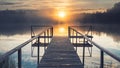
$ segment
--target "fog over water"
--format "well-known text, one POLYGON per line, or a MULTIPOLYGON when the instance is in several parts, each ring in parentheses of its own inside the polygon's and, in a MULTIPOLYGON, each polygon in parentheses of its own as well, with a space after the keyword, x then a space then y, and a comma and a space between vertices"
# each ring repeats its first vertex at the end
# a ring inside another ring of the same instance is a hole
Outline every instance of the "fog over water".
MULTIPOLYGON (((70 18, 64 18, 67 20, 61 19, 57 18, 59 17, 54 18, 51 16, 46 16, 39 11, 37 10, 16 10, 0 10, 0 53, 4 54, 5 53, 10 50, 22 43, 26 41, 31 38, 30 31, 31 33, 30 27, 34 25, 47 26, 53 26, 54 28, 54 35, 60 35, 64 36, 65 35, 67 36, 68 31, 68 26, 85 26, 83 25, 89 26, 93 26, 93 41, 100 45, 111 52, 120 57, 120 19, 120 2, 118 2, 110 8, 105 12, 87 13, 78 14, 67 16, 70 18), (41 14, 43 15, 38 15, 41 14)), ((23 67, 26 68, 35 68, 36 64, 37 63, 36 58, 31 57, 31 44, 28 44, 27 46, 23 48, 23 67)), ((100 50, 95 47, 93 47, 93 57, 91 60, 89 58, 88 64, 89 67, 89 63, 98 63, 100 50), (93 61, 91 62, 89 62, 89 61, 93 61)), ((106 56, 108 60, 109 59, 107 62, 113 62, 113 67, 115 67, 115 65, 117 62, 109 57, 105 54, 105 58, 106 56)), ((37 34, 44 28, 36 28, 34 29, 36 33, 37 34)), ((17 53, 14 55, 12 55, 16 62, 17 64, 17 53)), ((7 4, 9 5, 13 3, 1 2, 3 3, 1 3, 0 1, 0 5, 3 4, 7 4)), ((78 55, 81 55, 81 48, 78 48, 78 55)), ((45 54, 44 53, 44 48, 41 48, 41 55, 45 54)), ((84 30, 86 28, 80 28, 80 30, 84 30)), ((116 64, 116 68, 119 67, 119 62, 117 66, 116 64)), ((86 61, 87 63, 87 60, 86 61)))

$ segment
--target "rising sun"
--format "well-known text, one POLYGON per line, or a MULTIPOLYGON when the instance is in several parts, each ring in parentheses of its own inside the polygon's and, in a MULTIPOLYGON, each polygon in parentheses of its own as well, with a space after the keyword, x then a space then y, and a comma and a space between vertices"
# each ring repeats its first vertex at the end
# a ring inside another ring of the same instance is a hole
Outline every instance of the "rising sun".
POLYGON ((59 11, 58 14, 59 17, 64 18, 66 15, 67 14, 63 11, 59 11))

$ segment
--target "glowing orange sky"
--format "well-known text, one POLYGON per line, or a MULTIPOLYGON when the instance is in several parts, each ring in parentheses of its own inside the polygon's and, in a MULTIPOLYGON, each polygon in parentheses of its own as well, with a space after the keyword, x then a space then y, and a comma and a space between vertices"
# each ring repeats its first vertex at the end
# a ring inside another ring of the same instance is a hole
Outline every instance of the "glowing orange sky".
POLYGON ((45 16, 51 16, 51 18, 54 18, 59 19, 59 17, 55 15, 60 11, 64 11, 66 14, 68 18, 70 16, 68 15, 74 14, 87 13, 102 12, 106 11, 106 9, 111 8, 112 8, 112 6, 116 3, 120 1, 118 0, 0 0, 0 10, 4 10, 8 9, 9 10, 18 10, 22 9, 26 10, 30 9, 28 10, 37 10, 39 11, 38 15, 45 16))
POLYGON ((47 10, 45 9, 50 10, 56 9, 54 10, 64 9, 62 10, 72 11, 77 12, 75 11, 79 12, 76 10, 87 9, 93 9, 93 11, 101 9, 101 11, 108 8, 111 8, 115 3, 120 1, 120 0, 0 0, 0 10, 13 9, 28 9, 43 10, 47 10))

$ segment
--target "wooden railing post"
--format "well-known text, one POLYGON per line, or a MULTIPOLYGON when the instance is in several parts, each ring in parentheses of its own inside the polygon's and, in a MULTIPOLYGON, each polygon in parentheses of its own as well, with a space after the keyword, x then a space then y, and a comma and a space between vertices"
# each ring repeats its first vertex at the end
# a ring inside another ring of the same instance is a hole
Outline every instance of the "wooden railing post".
POLYGON ((44 50, 45 52, 46 41, 46 37, 47 39, 46 32, 48 31, 45 31, 44 34, 44 50))
POLYGON ((76 31, 76 53, 77 51, 77 42, 78 40, 77 39, 78 33, 76 31))
POLYGON ((53 38, 53 26, 51 29, 52 36, 53 38))
MULTIPOLYGON (((50 30, 50 37, 53 37, 53 27, 51 27, 50 30)), ((50 39, 51 41, 51 38, 50 39)))
POLYGON ((83 43, 84 43, 83 46, 83 65, 84 67, 85 59, 85 37, 83 43))
POLYGON ((37 63, 39 66, 39 52, 40 42, 40 38, 38 36, 38 52, 37 63))
POLYGON ((20 48, 18 51, 18 68, 21 68, 22 61, 21 63, 22 58, 21 53, 22 55, 21 50, 20 48))
POLYGON ((77 43, 77 37, 78 35, 76 31, 76 33, 76 45, 77 43))
MULTIPOLYGON (((74 30, 72 28, 72 36, 74 36, 74 30)), ((72 43, 74 43, 74 38, 72 38, 72 43)))
POLYGON ((104 68, 104 53, 101 49, 100 61, 100 68, 104 68))
MULTIPOLYGON (((85 41, 89 41, 92 45, 96 46, 97 48, 100 49, 101 52, 101 55, 100 55, 100 68, 104 68, 104 53, 105 53, 114 59, 117 60, 118 62, 120 62, 120 57, 110 52, 111 52, 102 47, 99 45, 91 40, 93 40, 88 38, 86 35, 83 35, 79 30, 78 31, 76 29, 69 27, 71 28, 71 36, 73 36, 73 29, 74 31, 78 32, 79 35, 78 36, 80 35, 83 36, 84 39, 84 44, 85 44, 85 41)), ((83 60, 83 66, 85 61, 85 45, 83 45, 83 59, 82 60, 83 60)), ((91 26, 91 32, 93 31, 93 27, 91 26)), ((71 42, 72 42, 72 39, 71 39, 71 42)), ((92 51, 91 51, 91 54, 92 54, 92 51)), ((92 33, 91 33, 92 36, 92 33)), ((91 49, 92 50, 92 49, 91 49)))
POLYGON ((47 43, 49 43, 49 28, 47 31, 47 43))
MULTIPOLYGON (((1 65, 0 66, 0 68, 2 68, 5 62, 6 58, 7 58, 11 55, 16 52, 18 52, 18 56, 17 61, 18 59, 18 65, 17 66, 18 68, 22 68, 22 48, 31 42, 36 39, 38 42, 38 53, 37 57, 38 55, 37 60, 37 64, 39 64, 39 58, 40 54, 39 56, 40 52, 39 54, 40 48, 39 50, 40 44, 40 36, 49 28, 45 28, 47 29, 43 29, 45 30, 41 32, 37 35, 33 37, 30 38, 32 39, 30 39, 19 45, 11 50, 0 56, 0 64, 3 64, 1 65)), ((53 35, 53 27, 52 27, 48 29, 51 29, 52 32, 51 33, 52 37, 53 35)), ((32 36, 32 30, 33 32, 32 28, 32 25, 31 28, 31 36, 32 36)), ((33 33, 33 34, 34 34, 35 33, 33 33)), ((50 34, 49 33, 49 35, 50 35, 50 34)))
POLYGON ((70 30, 70 27, 68 27, 68 37, 72 36, 71 35, 70 32, 71 34, 70 30))

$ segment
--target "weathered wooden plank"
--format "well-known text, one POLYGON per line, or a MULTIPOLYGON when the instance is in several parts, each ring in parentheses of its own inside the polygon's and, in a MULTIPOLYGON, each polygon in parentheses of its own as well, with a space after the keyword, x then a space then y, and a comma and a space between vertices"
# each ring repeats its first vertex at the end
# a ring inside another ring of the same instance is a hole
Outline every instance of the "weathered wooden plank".
POLYGON ((49 44, 51 45, 48 45, 47 49, 41 60, 39 66, 38 64, 38 68, 83 68, 83 66, 81 60, 80 61, 79 57, 74 49, 74 46, 72 45, 67 37, 54 37, 51 43, 49 44))
MULTIPOLYGON (((40 47, 43 47, 48 45, 50 43, 40 43, 40 47)), ((32 47, 38 47, 38 43, 34 42, 36 43, 32 44, 32 47)))
MULTIPOLYGON (((85 38, 82 36, 71 36, 68 38, 85 38)), ((93 36, 86 36, 89 38, 93 38, 93 36)))
MULTIPOLYGON (((52 36, 39 36, 39 38, 52 38, 52 36)), ((34 37, 36 36, 32 36, 32 38, 34 37)))
POLYGON ((85 43, 72 43, 76 48, 76 46, 79 47, 84 47, 82 46, 87 47, 93 47, 93 45, 88 43, 84 44, 85 43))

